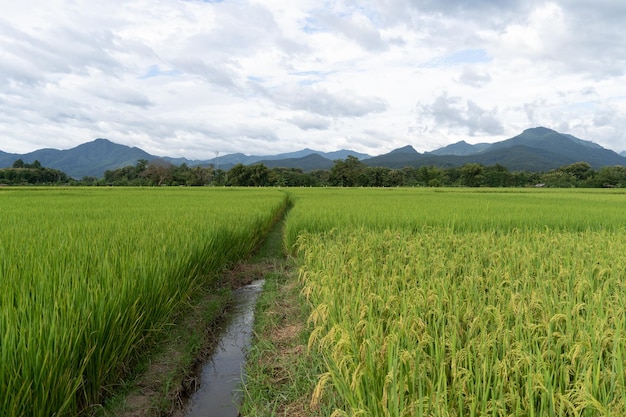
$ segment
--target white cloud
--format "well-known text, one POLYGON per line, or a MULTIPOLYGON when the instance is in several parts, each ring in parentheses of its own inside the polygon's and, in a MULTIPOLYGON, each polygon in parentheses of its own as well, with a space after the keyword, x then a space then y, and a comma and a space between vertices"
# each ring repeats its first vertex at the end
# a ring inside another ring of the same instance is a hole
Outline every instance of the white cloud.
POLYGON ((497 108, 486 110, 482 108, 477 104, 470 100, 463 101, 460 97, 450 97, 445 91, 430 104, 423 105, 419 105, 419 117, 422 123, 431 123, 432 129, 442 128, 459 129, 465 130, 469 136, 476 136, 477 134, 498 135, 503 133, 504 129, 502 124, 498 118, 498 113, 497 108))
POLYGON ((332 122, 326 117, 322 117, 314 114, 304 113, 306 114, 300 114, 293 116, 290 120, 293 124, 297 126, 303 130, 325 130, 329 128, 332 122))
POLYGON ((560 127, 577 136, 620 151, 625 150, 626 112, 626 44, 622 30, 626 6, 611 0, 476 0, 348 0, 324 1, 237 0, 218 2, 154 0, 115 0, 95 3, 84 0, 32 0, 27 7, 17 3, 4 4, 0 25, 0 119, 1 151, 26 152, 43 147, 67 148, 101 137, 161 154, 199 159, 213 157, 215 150, 261 154, 292 151, 305 147, 329 151, 344 147, 378 154, 409 144, 423 152, 463 139, 476 143, 509 138, 532 126, 560 127))

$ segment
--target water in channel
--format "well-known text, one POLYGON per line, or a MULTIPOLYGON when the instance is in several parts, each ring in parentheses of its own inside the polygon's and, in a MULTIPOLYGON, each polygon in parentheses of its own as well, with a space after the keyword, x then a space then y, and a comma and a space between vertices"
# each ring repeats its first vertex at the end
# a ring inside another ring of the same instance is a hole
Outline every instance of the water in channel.
POLYGON ((192 396, 189 401, 185 417, 237 417, 239 408, 237 393, 241 386, 247 348, 251 340, 256 300, 263 287, 264 281, 258 280, 235 291, 234 305, 227 318, 226 326, 221 336, 213 354, 208 362, 204 364, 200 377, 200 387, 192 396))

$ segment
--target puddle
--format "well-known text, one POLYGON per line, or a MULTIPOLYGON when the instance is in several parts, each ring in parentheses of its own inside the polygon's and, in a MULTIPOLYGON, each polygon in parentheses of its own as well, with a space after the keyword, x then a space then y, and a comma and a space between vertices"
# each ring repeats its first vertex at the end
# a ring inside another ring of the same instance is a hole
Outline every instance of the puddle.
POLYGON ((235 299, 233 307, 228 315, 224 330, 212 356, 208 362, 203 365, 200 377, 200 387, 191 397, 188 402, 185 417, 238 417, 239 401, 237 396, 240 389, 247 349, 251 340, 256 300, 262 289, 265 280, 258 280, 235 291, 234 295, 235 299))

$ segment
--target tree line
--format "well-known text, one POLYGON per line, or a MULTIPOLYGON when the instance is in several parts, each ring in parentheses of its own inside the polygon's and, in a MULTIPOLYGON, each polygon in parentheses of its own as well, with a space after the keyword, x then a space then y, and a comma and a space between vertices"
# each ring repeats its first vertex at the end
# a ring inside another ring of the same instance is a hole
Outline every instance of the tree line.
POLYGON ((191 167, 186 164, 175 165, 163 160, 139 160, 136 165, 105 171, 103 178, 85 177, 80 180, 72 179, 60 171, 44 168, 36 161, 30 165, 17 160, 12 167, 0 170, 0 183, 12 185, 27 184, 58 184, 108 186, 240 186, 263 187, 320 187, 327 186, 350 187, 429 187, 452 186, 483 187, 581 187, 604 188, 626 187, 626 166, 608 166, 595 170, 587 162, 577 162, 546 172, 511 171, 499 164, 488 166, 476 163, 469 163, 459 167, 447 167, 427 166, 396 169, 369 166, 351 155, 343 160, 336 160, 330 170, 316 170, 306 173, 297 168, 269 168, 263 164, 244 165, 238 164, 227 170, 198 166, 191 167))
POLYGON ((69 183, 71 180, 64 172, 55 169, 43 167, 37 159, 31 164, 25 163, 22 159, 18 159, 13 164, 11 168, 0 169, 0 184, 7 185, 48 185, 69 183))

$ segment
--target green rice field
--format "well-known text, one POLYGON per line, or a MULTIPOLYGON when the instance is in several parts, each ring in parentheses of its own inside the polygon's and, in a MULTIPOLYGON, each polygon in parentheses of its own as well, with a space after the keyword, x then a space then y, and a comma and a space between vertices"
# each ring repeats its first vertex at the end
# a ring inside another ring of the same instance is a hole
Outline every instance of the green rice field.
POLYGON ((31 188, 23 189, 0 189, 0 416, 75 416, 100 400, 110 387, 124 377, 129 368, 144 351, 147 340, 165 331, 173 316, 182 310, 196 289, 216 279, 219 272, 233 262, 247 255, 264 236, 285 207, 288 197, 278 190, 118 188, 86 189, 31 188))
POLYGON ((215 281, 220 271, 251 252, 289 205, 293 205, 286 217, 284 244, 297 265, 303 300, 310 309, 308 353, 324 366, 309 400, 312 413, 339 416, 626 416, 626 195, 615 190, 473 189, 355 189, 323 188, 307 189, 200 188, 0 188, 0 416, 72 416, 89 411, 141 356, 152 338, 164 333, 198 288, 215 281))

